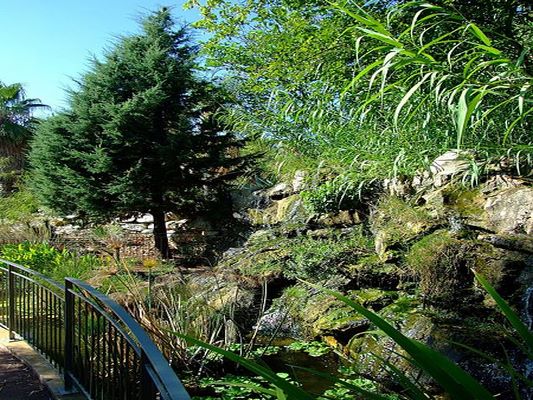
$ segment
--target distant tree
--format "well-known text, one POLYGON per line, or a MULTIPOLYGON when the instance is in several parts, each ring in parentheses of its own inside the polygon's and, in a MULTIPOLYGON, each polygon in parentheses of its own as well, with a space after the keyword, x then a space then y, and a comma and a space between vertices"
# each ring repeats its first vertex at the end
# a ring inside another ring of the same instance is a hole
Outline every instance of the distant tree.
POLYGON ((15 84, 6 85, 0 82, 0 182, 3 185, 2 192, 10 192, 17 176, 21 172, 24 165, 26 147, 34 129, 36 124, 36 120, 31 113, 37 108, 47 107, 37 99, 30 99, 26 98, 22 85, 17 83, 15 84))
POLYGON ((190 45, 187 31, 182 28, 176 29, 168 10, 163 9, 146 17, 142 24, 142 33, 122 38, 105 55, 103 61, 94 60, 89 72, 84 75, 79 84, 79 90, 71 93, 70 110, 50 118, 39 127, 31 148, 32 185, 44 204, 62 214, 76 212, 89 218, 102 219, 133 212, 144 212, 153 214, 155 245, 164 257, 169 253, 164 214, 170 211, 192 213, 217 200, 225 182, 239 176, 246 163, 246 158, 239 156, 236 150, 241 144, 232 133, 224 130, 215 119, 217 109, 225 100, 225 96, 216 86, 196 76, 195 48, 190 45))

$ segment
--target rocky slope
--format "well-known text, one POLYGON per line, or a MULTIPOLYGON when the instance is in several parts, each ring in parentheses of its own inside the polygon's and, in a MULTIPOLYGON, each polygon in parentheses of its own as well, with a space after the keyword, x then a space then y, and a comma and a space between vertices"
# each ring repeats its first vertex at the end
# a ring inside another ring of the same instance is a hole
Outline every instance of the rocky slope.
POLYGON ((511 378, 494 363, 486 361, 452 342, 458 342, 497 357, 509 356, 515 367, 527 374, 533 365, 509 341, 507 332, 502 330, 502 318, 487 295, 475 282, 473 270, 483 274, 520 313, 531 329, 533 321, 533 189, 527 181, 502 174, 495 174, 473 189, 451 178, 460 171, 461 164, 452 160, 409 182, 385 181, 374 201, 355 209, 345 209, 323 214, 310 213, 301 194, 305 188, 303 173, 298 173, 292 181, 254 192, 233 216, 249 223, 252 232, 242 247, 228 249, 212 271, 213 279, 194 283, 200 293, 212 293, 212 305, 231 304, 236 323, 245 334, 274 335, 299 339, 322 339, 353 360, 363 373, 385 377, 382 364, 376 356, 391 359, 408 373, 415 373, 389 339, 371 332, 373 328, 368 321, 330 296, 309 286, 303 280, 341 291, 365 306, 379 313, 409 336, 434 346, 456 361, 502 397, 511 396, 511 378))

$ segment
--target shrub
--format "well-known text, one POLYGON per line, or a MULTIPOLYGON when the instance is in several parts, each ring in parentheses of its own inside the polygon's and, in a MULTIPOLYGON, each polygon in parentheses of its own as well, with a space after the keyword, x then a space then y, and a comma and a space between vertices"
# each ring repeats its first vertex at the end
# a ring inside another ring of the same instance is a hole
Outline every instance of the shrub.
POLYGON ((27 242, 17 244, 8 244, 0 247, 0 258, 2 258, 42 273, 57 281, 61 281, 66 277, 72 277, 82 279, 86 279, 90 273, 99 267, 100 259, 93 255, 86 255, 80 256, 70 252, 66 249, 60 250, 46 243, 39 243, 35 244, 27 242))
POLYGON ((302 197, 305 206, 311 211, 317 213, 324 213, 345 210, 355 209, 359 207, 365 198, 370 196, 375 189, 375 182, 371 180, 367 180, 346 175, 340 175, 333 179, 328 180, 314 188, 303 192, 302 197))
POLYGON ((6 197, 0 197, 0 220, 17 221, 25 221, 34 213, 38 211, 38 202, 32 192, 22 186, 20 190, 6 197))

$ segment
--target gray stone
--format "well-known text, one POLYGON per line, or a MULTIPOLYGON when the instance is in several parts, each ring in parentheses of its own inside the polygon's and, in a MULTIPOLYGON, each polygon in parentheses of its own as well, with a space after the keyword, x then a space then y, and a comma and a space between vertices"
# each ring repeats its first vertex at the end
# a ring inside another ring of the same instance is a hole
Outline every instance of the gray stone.
POLYGON ((357 212, 353 213, 347 210, 341 210, 343 211, 333 212, 329 213, 318 216, 317 221, 318 225, 323 226, 329 227, 340 226, 350 226, 361 222, 360 218, 357 212))
POLYGON ((232 215, 233 218, 237 220, 240 220, 244 219, 244 216, 237 212, 234 212, 232 215))
POLYGON ((142 224, 134 224, 124 223, 119 225, 125 230, 135 232, 142 232, 145 228, 146 227, 142 224))
POLYGON ((523 233, 529 235, 533 234, 533 188, 522 186, 497 191, 498 193, 488 198, 485 204, 484 209, 487 215, 487 226, 497 233, 523 233))
POLYGON ((292 186, 286 183, 281 182, 270 189, 269 189, 267 195, 273 200, 277 200, 282 199, 292 194, 293 192, 292 186))
POLYGON ((458 150, 451 150, 436 158, 430 166, 430 171, 433 176, 434 184, 437 187, 442 186, 449 177, 463 173, 468 170, 474 161, 473 155, 469 152, 458 150))
POLYGON ((223 258, 227 258, 235 256, 244 252, 246 250, 242 247, 238 247, 240 248, 228 248, 223 254, 223 258))
POLYGON ((130 217, 123 219, 118 220, 121 222, 128 223, 134 223, 136 220, 136 216, 130 216, 130 217))
POLYGON ((411 190, 411 185, 408 181, 403 181, 397 178, 393 178, 391 179, 384 179, 383 183, 383 187, 385 191, 391 195, 402 197, 406 196, 406 195, 410 194, 411 190))
POLYGON ((144 214, 136 219, 137 222, 140 223, 153 223, 154 221, 153 216, 150 214, 144 214))
POLYGON ((249 236, 248 241, 249 243, 254 242, 259 242, 265 240, 269 240, 273 238, 274 236, 272 230, 266 229, 261 229, 254 232, 249 236))
POLYGON ((300 324, 296 322, 290 314, 289 310, 277 309, 271 309, 261 317, 257 324, 254 328, 262 335, 272 335, 274 334, 278 337, 282 337, 297 338, 301 336, 301 331, 300 324))
POLYGON ((477 239, 487 242, 493 245, 493 246, 509 250, 516 251, 533 254, 533 238, 528 235, 506 235, 484 234, 480 234, 477 239))
POLYGON ((177 225, 177 222, 175 221, 167 221, 165 224, 167 229, 175 229, 177 225))
POLYGON ((62 235, 69 235, 80 230, 82 228, 81 227, 77 225, 67 224, 68 225, 58 226, 55 232, 57 233, 55 234, 62 235))

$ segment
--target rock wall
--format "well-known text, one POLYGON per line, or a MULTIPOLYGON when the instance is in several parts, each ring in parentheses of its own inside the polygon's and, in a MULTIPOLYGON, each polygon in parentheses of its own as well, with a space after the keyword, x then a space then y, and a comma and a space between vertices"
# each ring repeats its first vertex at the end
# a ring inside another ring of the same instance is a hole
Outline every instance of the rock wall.
MULTIPOLYGON (((501 327, 504 321, 491 300, 475 281, 473 270, 482 273, 519 312, 527 324, 533 322, 533 189, 527 181, 502 174, 494 175, 476 187, 470 188, 453 179, 455 174, 464 170, 464 160, 449 154, 435 161, 432 170, 409 181, 388 180, 382 183, 381 195, 376 202, 364 205, 365 210, 351 209, 322 214, 310 213, 300 192, 305 189, 303 173, 298 173, 293 181, 251 193, 249 205, 236 211, 236 217, 249 223, 253 232, 243 246, 228 250, 213 271, 227 282, 232 282, 246 294, 245 321, 238 322, 250 329, 250 320, 254 320, 253 329, 266 336, 273 334, 300 339, 322 338, 353 359, 357 365, 375 375, 385 374, 382 364, 368 354, 375 353, 386 358, 398 350, 390 340, 364 332, 373 328, 368 321, 331 297, 298 281, 300 279, 340 291, 388 319, 408 336, 430 344, 456 361, 503 398, 510 395, 510 376, 496 366, 450 343, 454 341, 466 344, 495 357, 506 357, 502 350, 506 348, 516 369, 525 371, 527 363, 525 355, 514 349, 501 327), (255 293, 255 307, 250 306, 250 293, 255 293), (266 296, 263 307, 257 305, 266 296)), ((407 373, 414 373, 408 364, 393 356, 407 373)))

